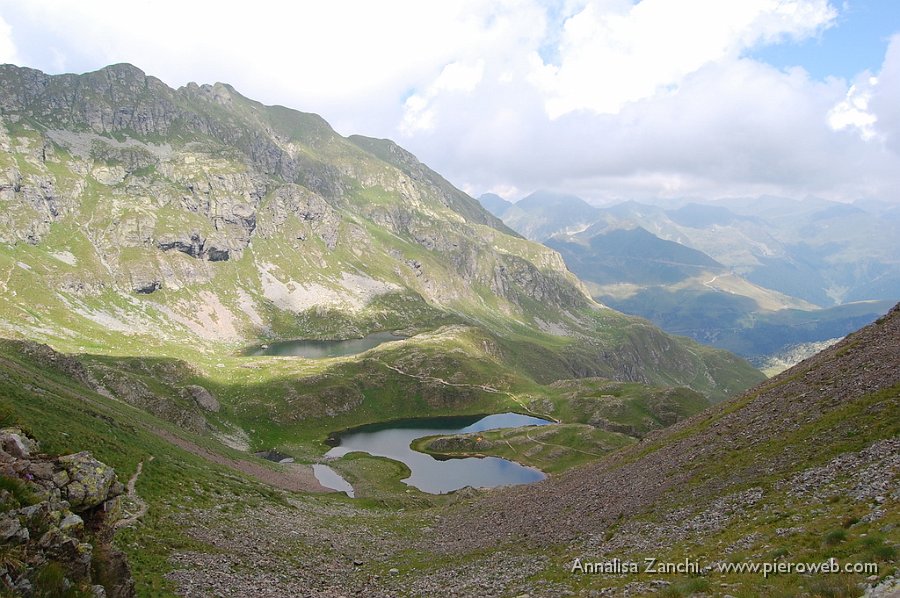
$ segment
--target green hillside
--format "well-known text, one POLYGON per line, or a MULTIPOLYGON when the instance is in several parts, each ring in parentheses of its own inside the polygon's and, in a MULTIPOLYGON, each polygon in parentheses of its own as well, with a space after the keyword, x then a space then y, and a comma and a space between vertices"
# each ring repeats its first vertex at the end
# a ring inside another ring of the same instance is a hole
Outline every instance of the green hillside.
POLYGON ((506 348, 504 364, 539 381, 594 375, 652 383, 687 385, 720 398, 759 379, 751 368, 727 354, 712 352, 595 304, 555 252, 517 237, 473 200, 390 141, 338 136, 319 116, 254 103, 224 84, 172 88, 126 64, 83 75, 49 76, 7 65, 2 67, 1 188, 7 208, 0 219, 1 325, 7 336, 43 341, 65 351, 133 357, 148 355, 184 359, 208 368, 244 346, 286 338, 353 338, 384 329, 416 334, 452 324, 475 328, 506 348), (67 100, 71 109, 55 108, 67 100))

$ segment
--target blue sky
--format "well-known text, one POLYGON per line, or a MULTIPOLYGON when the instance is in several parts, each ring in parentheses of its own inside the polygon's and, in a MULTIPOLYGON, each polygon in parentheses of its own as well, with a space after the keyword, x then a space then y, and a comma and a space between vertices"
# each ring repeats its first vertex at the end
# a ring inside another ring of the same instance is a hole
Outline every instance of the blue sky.
POLYGON ((850 0, 839 4, 840 11, 833 26, 827 28, 818 35, 799 42, 788 40, 782 43, 766 46, 750 53, 752 57, 781 68, 799 66, 807 70, 811 76, 820 79, 830 76, 851 79, 863 70, 877 71, 881 65, 891 36, 900 30, 900 0, 850 0))
POLYGON ((286 3, 275 0, 257 0, 251 5, 235 5, 207 0, 82 0, 0 0, 0 60, 55 73, 92 71, 111 63, 129 62, 169 84, 227 82, 252 99, 322 114, 340 133, 392 138, 472 195, 490 191, 514 200, 539 188, 574 193, 594 202, 771 195, 800 198, 810 195, 843 201, 867 198, 900 200, 900 0, 444 0, 440 2, 344 0, 286 3))

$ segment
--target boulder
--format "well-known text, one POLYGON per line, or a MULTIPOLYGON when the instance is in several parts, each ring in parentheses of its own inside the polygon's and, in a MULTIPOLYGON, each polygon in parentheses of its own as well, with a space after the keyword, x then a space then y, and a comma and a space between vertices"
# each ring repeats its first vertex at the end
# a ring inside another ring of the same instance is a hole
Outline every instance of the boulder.
POLYGON ((67 516, 60 522, 58 527, 61 532, 69 534, 76 533, 82 530, 84 526, 84 520, 79 516, 72 513, 67 516))
POLYGON ((70 503, 71 510, 76 513, 98 506, 110 498, 122 493, 123 487, 117 480, 115 472, 112 468, 102 463, 86 452, 82 452, 61 457, 57 460, 65 469, 69 477, 69 482, 62 490, 63 497, 70 503))
POLYGON ((220 404, 210 391, 203 387, 198 385, 190 385, 184 388, 189 396, 204 410, 217 413, 220 409, 220 404))
POLYGON ((21 459, 29 456, 38 449, 37 443, 29 438, 19 428, 6 428, 0 431, 0 449, 12 456, 21 459))
POLYGON ((30 463, 25 471, 30 475, 32 479, 49 481, 53 479, 54 473, 54 467, 51 462, 43 461, 34 461, 30 463))
POLYGON ((0 541, 12 543, 20 541, 24 541, 28 539, 28 530, 22 526, 17 517, 4 517, 0 519, 0 541), (23 537, 24 530, 24 539, 23 537))

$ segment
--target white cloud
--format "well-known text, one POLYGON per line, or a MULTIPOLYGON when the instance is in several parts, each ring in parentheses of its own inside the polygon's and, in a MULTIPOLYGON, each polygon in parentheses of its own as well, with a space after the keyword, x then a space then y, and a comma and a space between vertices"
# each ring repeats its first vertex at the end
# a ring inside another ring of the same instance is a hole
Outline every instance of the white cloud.
POLYGON ((12 29, 0 14, 0 64, 10 63, 15 64, 20 62, 14 42, 12 38, 12 29))
POLYGON ((400 131, 406 135, 412 135, 419 131, 428 131, 434 129, 436 115, 434 110, 430 107, 430 101, 440 94, 446 92, 452 92, 461 93, 466 95, 471 94, 482 80, 484 73, 484 60, 480 59, 468 64, 461 62, 453 62, 445 66, 438 77, 424 92, 411 95, 404 104, 404 111, 403 120, 400 126, 400 131))
MULTIPOLYGON (((491 189, 513 197, 541 187, 577 192, 589 198, 768 193, 798 197, 813 193, 842 200, 868 195, 900 197, 900 38, 894 38, 875 84, 866 73, 850 82, 838 79, 814 80, 801 69, 779 70, 746 57, 760 45, 810 37, 840 23, 834 5, 825 0, 494 0, 392 1, 334 0, 328 3, 261 1, 239 8, 211 1, 138 0, 132 1, 0 0, 0 14, 14 29, 18 62, 46 70, 92 70, 113 62, 131 62, 175 87, 190 81, 226 81, 251 98, 323 114, 340 132, 395 138, 430 165, 472 194, 491 189)), ((11 34, 0 25, 0 54, 11 34)))
POLYGON ((636 101, 673 88, 688 74, 710 63, 738 55, 741 51, 758 43, 783 37, 802 38, 813 34, 834 20, 836 13, 825 0, 743 0, 739 2, 723 2, 719 0, 644 0, 636 4, 625 2, 588 2, 583 9, 565 22, 559 52, 559 64, 539 64, 533 78, 547 95, 547 110, 552 119, 581 108, 602 113, 618 113, 626 103, 636 101))
POLYGON ((896 155, 900 155, 900 111, 898 107, 900 103, 900 34, 893 36, 890 41, 884 62, 877 78, 879 82, 872 91, 868 107, 877 120, 875 126, 879 136, 885 139, 886 144, 896 155))
POLYGON ((848 87, 841 80, 815 81, 802 69, 782 71, 746 58, 709 64, 684 78, 675 93, 659 95, 626 104, 616 116, 581 110, 551 120, 544 111, 544 96, 527 84, 486 86, 477 111, 450 96, 434 101, 432 109, 445 115, 448 128, 437 127, 428 135, 410 139, 414 148, 427 162, 440 163, 450 180, 467 182, 472 189, 514 187, 526 193, 537 188, 554 188, 578 193, 590 199, 771 194, 802 197, 813 194, 834 199, 850 199, 872 195, 890 198, 900 192, 900 159, 884 152, 880 142, 832 130, 828 120, 829 111, 846 97, 848 87))
POLYGON ((855 84, 851 85, 847 92, 845 99, 834 106, 828 113, 828 122, 832 129, 836 131, 847 129, 856 129, 863 140, 871 140, 876 136, 875 127, 877 117, 868 110, 873 90, 878 84, 877 77, 865 76, 855 84))

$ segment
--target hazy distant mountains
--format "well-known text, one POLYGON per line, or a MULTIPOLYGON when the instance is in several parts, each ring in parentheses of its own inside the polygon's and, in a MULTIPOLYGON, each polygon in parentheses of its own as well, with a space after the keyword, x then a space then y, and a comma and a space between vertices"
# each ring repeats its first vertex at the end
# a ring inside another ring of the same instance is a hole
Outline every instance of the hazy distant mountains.
POLYGON ((571 270, 587 283, 594 297, 615 308, 648 318, 667 330, 740 353, 761 364, 765 358, 801 344, 841 337, 885 312, 900 295, 900 209, 873 201, 850 205, 814 199, 799 201, 770 197, 721 201, 713 204, 687 203, 669 209, 630 201, 600 209, 573 195, 537 192, 513 204, 493 194, 481 197, 484 206, 515 230, 560 252, 571 270))

